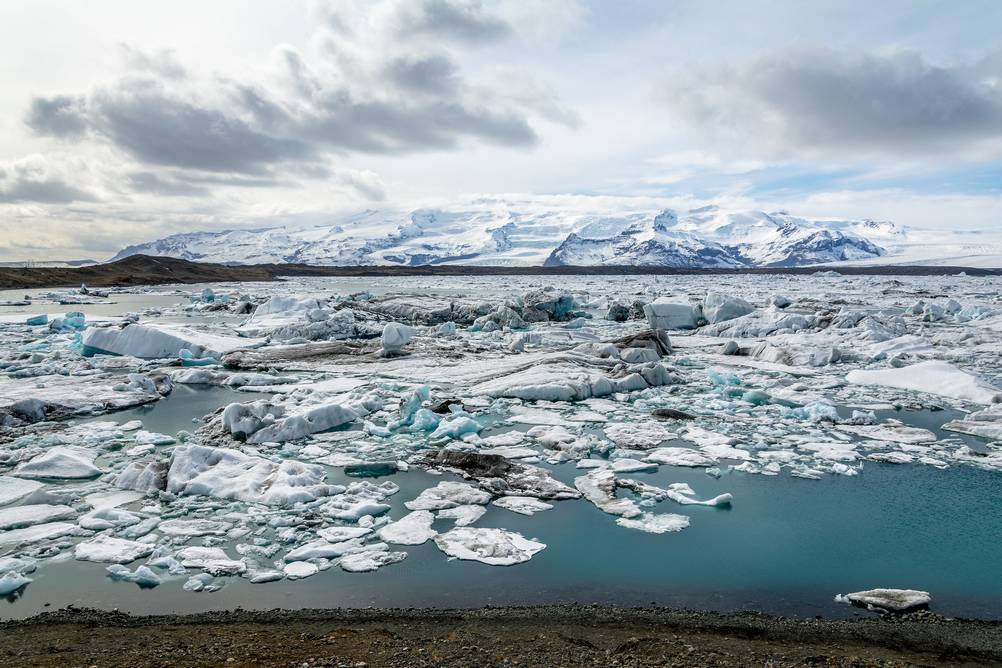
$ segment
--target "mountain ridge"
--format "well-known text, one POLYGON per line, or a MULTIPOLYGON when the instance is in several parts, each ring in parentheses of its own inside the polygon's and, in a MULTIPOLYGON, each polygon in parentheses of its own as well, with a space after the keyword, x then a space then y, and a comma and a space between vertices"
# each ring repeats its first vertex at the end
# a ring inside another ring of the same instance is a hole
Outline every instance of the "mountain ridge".
POLYGON ((427 264, 461 264, 537 266, 584 266, 613 265, 721 268, 805 266, 837 262, 874 260, 888 255, 883 240, 897 241, 907 235, 906 230, 888 221, 811 219, 792 215, 785 211, 727 210, 710 205, 681 212, 671 209, 626 210, 600 213, 552 208, 534 209, 493 201, 478 207, 418 209, 409 212, 370 210, 336 218, 330 224, 308 228, 274 227, 187 232, 123 248, 111 261, 137 254, 173 257, 192 261, 225 264, 305 264, 317 266, 417 266, 427 264))

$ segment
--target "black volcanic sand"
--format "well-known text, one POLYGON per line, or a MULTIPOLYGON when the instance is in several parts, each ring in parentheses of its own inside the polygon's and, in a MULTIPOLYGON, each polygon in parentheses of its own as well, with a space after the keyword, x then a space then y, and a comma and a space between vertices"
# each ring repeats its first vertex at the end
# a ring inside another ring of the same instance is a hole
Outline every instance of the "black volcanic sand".
MULTIPOLYGON (((0 289, 23 289, 78 286, 83 283, 93 287, 152 285, 175 283, 189 284, 194 283, 279 280, 283 277, 308 276, 334 277, 455 276, 590 275, 720 275, 743 274, 789 274, 810 275, 826 268, 820 267, 725 269, 694 269, 663 267, 613 266, 587 267, 564 266, 556 267, 425 265, 412 267, 392 266, 352 266, 340 267, 287 264, 233 265, 199 263, 175 258, 134 255, 115 262, 76 268, 54 268, 38 267, 22 268, 0 267, 0 289)), ((883 266, 849 267, 840 266, 835 268, 842 275, 952 275, 964 272, 973 276, 1002 275, 1002 269, 981 269, 958 267, 920 266, 883 266)))
POLYGON ((671 610, 567 606, 462 610, 366 610, 236 611, 190 615, 143 617, 73 608, 42 614, 24 621, 0 623, 0 666, 76 667, 247 666, 470 666, 860 666, 953 666, 1002 665, 1002 623, 945 619, 925 611, 901 617, 869 618, 850 621, 787 619, 751 613, 729 615, 671 610))

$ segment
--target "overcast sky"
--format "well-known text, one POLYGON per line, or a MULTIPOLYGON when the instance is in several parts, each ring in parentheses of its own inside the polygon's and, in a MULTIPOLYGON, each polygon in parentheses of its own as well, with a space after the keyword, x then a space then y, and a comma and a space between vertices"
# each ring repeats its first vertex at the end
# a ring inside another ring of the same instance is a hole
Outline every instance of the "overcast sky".
POLYGON ((0 260, 106 258, 123 246, 183 231, 286 224, 319 224, 334 213, 373 207, 408 208, 503 193, 614 195, 789 210, 804 215, 884 218, 908 225, 961 229, 1002 227, 1002 1, 775 1, 557 0, 493 3, 474 0, 385 0, 368 2, 64 0, 13 0, 0 6, 0 260))

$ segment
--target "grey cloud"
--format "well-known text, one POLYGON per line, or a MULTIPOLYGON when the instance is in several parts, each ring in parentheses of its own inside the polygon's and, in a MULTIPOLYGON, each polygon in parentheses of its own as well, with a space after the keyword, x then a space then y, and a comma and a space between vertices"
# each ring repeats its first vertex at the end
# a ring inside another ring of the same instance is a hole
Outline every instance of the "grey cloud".
POLYGON ((273 135, 256 129, 242 119, 218 109, 198 105, 161 90, 130 89, 123 86, 113 91, 99 93, 90 100, 88 121, 94 129, 137 158, 147 163, 210 171, 256 173, 265 173, 270 165, 289 160, 315 160, 315 152, 307 143, 299 139, 273 135))
POLYGON ((172 50, 162 50, 150 53, 124 43, 121 48, 126 66, 131 69, 148 73, 154 73, 165 79, 182 79, 187 76, 187 72, 177 59, 172 50))
POLYGON ((932 66, 917 52, 856 56, 824 49, 798 48, 771 54, 738 66, 697 70, 673 77, 665 92, 669 104, 691 123, 713 134, 722 128, 735 136, 754 137, 777 153, 799 152, 924 154, 965 151, 986 140, 1002 140, 1002 90, 967 66, 932 66))
POLYGON ((23 203, 64 204, 76 201, 96 201, 94 196, 61 180, 53 178, 36 180, 25 178, 17 178, 6 182, 0 178, 0 202, 7 203, 23 203))
POLYGON ((426 57, 403 57, 394 59, 388 63, 386 70, 387 77, 401 88, 420 93, 446 94, 456 90, 458 86, 458 67, 447 57, 439 55, 426 57))
POLYGON ((401 32, 422 37, 431 36, 471 43, 480 43, 502 39, 512 34, 512 27, 501 18, 491 13, 484 3, 473 0, 422 0, 409 5, 413 11, 405 13, 401 26, 401 32))
POLYGON ((321 151, 391 154, 455 148, 465 139, 503 146, 523 147, 535 145, 538 137, 521 110, 527 107, 499 104, 492 107, 467 101, 463 92, 449 90, 455 69, 449 60, 433 58, 402 65, 394 78, 400 95, 361 100, 345 87, 334 86, 316 92, 310 99, 294 99, 290 105, 262 86, 232 84, 227 106, 219 105, 161 84, 127 78, 91 94, 84 102, 65 102, 71 98, 56 97, 35 99, 27 122, 38 134, 65 137, 83 135, 85 130, 106 139, 145 164, 213 172, 264 175, 280 165, 316 165, 322 161, 321 151), (428 94, 415 97, 411 88, 423 87, 428 94))
POLYGON ((58 95, 48 98, 36 98, 32 101, 24 122, 36 133, 61 138, 76 138, 84 134, 87 129, 87 121, 84 115, 85 100, 83 98, 64 95, 58 95))
MULTIPOLYGON (((522 87, 513 95, 507 85, 472 84, 463 76, 460 51, 442 45, 499 40, 513 31, 510 25, 482 3, 470 0, 390 0, 366 10, 366 20, 353 25, 329 15, 313 64, 290 46, 279 47, 280 78, 274 82, 195 77, 185 71, 168 51, 150 55, 125 47, 127 73, 80 96, 55 95, 35 98, 24 119, 37 135, 110 144, 140 163, 128 187, 135 191, 181 196, 199 194, 214 185, 249 187, 286 184, 294 178, 325 179, 337 174, 340 165, 331 165, 331 155, 367 154, 390 155, 457 149, 469 142, 524 149, 539 142, 531 118, 572 123, 549 94, 522 87), (398 31, 415 39, 396 39, 398 31), (217 183, 210 183, 206 175, 216 174, 217 183)), ((366 178, 356 183, 350 177, 342 183, 375 200, 385 196, 384 187, 366 178)))
POLYGON ((209 195, 208 189, 185 181, 164 177, 152 172, 137 172, 127 175, 127 181, 129 187, 132 191, 159 195, 189 197, 209 195))

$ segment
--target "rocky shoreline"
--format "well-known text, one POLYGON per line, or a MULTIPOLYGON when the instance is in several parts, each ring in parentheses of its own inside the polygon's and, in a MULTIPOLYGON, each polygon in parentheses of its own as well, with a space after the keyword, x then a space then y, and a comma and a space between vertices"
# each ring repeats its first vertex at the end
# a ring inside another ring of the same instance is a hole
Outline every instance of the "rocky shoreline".
POLYGON ((721 614, 659 608, 623 608, 588 606, 551 606, 452 610, 418 609, 237 610, 187 615, 140 616, 71 607, 22 620, 0 623, 0 635, 9 640, 0 647, 0 666, 89 666, 138 668, 144 666, 512 666, 748 666, 947 666, 1002 665, 1002 622, 949 619, 927 612, 853 620, 793 619, 755 613, 721 614))

